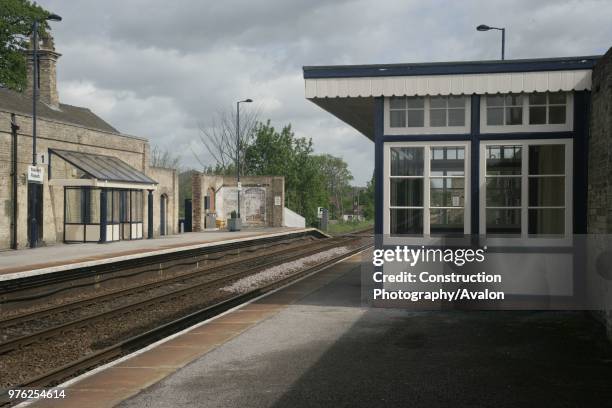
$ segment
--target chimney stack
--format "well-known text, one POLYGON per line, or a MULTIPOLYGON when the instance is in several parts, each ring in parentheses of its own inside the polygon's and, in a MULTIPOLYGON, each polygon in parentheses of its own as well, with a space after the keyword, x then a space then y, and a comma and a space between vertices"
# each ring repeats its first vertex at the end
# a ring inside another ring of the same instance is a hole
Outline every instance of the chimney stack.
MULTIPOLYGON (((56 67, 57 61, 61 54, 57 53, 54 46, 53 38, 48 33, 40 36, 40 40, 38 52, 38 70, 39 100, 54 109, 59 109, 59 98, 57 88, 57 80, 56 67)), ((31 99, 33 91, 33 52, 34 46, 31 37, 30 42, 30 48, 27 52, 27 81, 26 95, 31 99)))

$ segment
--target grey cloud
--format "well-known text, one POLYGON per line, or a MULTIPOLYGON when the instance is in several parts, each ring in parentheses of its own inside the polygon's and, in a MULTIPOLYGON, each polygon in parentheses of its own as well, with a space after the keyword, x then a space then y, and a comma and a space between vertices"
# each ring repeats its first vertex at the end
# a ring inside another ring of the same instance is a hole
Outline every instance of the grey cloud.
POLYGON ((317 151, 343 156, 349 164, 357 183, 364 184, 371 176, 373 165, 373 145, 365 137, 304 99, 304 87, 300 68, 304 65, 438 61, 498 58, 500 40, 498 32, 478 33, 474 27, 481 23, 508 27, 507 54, 510 58, 577 55, 602 53, 612 44, 611 3, 607 1, 417 1, 395 0, 292 1, 288 0, 222 1, 181 0, 172 2, 157 0, 116 0, 96 1, 40 0, 41 5, 65 17, 61 23, 53 23, 58 51, 64 54, 59 64, 60 96, 65 102, 90 107, 122 131, 150 138, 154 143, 180 153, 188 166, 197 166, 190 149, 197 148, 198 123, 206 123, 219 110, 232 108, 237 98, 250 97, 256 100, 263 118, 270 118, 277 128, 290 122, 298 135, 312 137, 317 151))

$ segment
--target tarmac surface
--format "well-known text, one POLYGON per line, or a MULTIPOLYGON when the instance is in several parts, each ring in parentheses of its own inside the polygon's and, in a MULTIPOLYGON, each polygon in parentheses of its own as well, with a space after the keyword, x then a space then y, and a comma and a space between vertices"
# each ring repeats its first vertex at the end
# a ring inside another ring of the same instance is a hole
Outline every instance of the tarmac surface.
POLYGON ((580 312, 484 312, 470 311, 414 312, 396 309, 372 309, 362 307, 359 262, 354 262, 345 274, 257 323, 119 405, 125 407, 383 407, 612 407, 612 348, 605 338, 604 330, 587 314, 580 312))

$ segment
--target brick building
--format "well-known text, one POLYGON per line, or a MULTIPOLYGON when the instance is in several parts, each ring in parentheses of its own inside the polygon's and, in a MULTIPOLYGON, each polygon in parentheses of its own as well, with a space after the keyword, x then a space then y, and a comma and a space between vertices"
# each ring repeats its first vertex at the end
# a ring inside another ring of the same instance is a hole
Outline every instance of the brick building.
POLYGON ((28 246, 28 211, 37 216, 39 242, 46 244, 65 242, 105 242, 149 237, 176 233, 178 226, 178 175, 175 169, 154 168, 149 165, 150 147, 147 139, 123 134, 88 109, 60 103, 56 80, 56 64, 60 54, 56 52, 51 38, 42 38, 39 49, 39 97, 37 105, 37 149, 38 165, 43 171, 42 196, 41 204, 35 208, 28 208, 28 167, 32 161, 32 52, 28 53, 28 88, 23 94, 0 87, 0 249, 21 248, 28 246))
MULTIPOLYGON (((243 225, 247 227, 262 227, 303 226, 304 221, 302 217, 297 214, 293 216, 300 219, 299 224, 295 225, 285 220, 285 214, 290 211, 284 207, 284 177, 278 176, 242 176, 241 180, 240 199, 240 213, 243 225)), ((206 225, 206 215, 213 214, 217 220, 225 221, 230 218, 231 212, 237 210, 237 200, 238 188, 236 179, 232 176, 220 176, 208 175, 198 172, 192 172, 192 193, 193 197, 192 208, 193 231, 201 231, 207 228, 214 228, 214 225, 206 225)))

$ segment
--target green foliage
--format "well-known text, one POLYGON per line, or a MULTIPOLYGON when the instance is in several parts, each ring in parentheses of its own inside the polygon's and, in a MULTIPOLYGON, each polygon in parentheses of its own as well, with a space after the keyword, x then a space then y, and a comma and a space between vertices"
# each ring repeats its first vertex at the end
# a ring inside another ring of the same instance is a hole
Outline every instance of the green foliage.
POLYGON ((330 224, 328 226, 328 230, 327 232, 333 235, 338 234, 343 234, 366 229, 374 226, 372 220, 365 220, 367 221, 345 222, 341 222, 330 224))
MULTIPOLYGON (((361 208, 365 205, 371 215, 365 217, 373 219, 373 184, 369 183, 367 189, 351 187, 350 183, 353 179, 347 164, 343 159, 327 154, 313 155, 312 140, 295 136, 290 125, 284 126, 280 131, 274 128, 269 120, 264 123, 259 122, 255 125, 252 138, 245 142, 241 166, 244 170, 244 174, 250 176, 283 176, 285 180, 285 206, 305 217, 307 225, 318 226, 317 207, 329 208, 331 218, 341 219, 344 213, 353 213, 354 206, 358 201, 361 208)), ((213 175, 235 175, 235 164, 215 165, 204 168, 203 173, 213 175)))
POLYGON ((245 150, 245 168, 248 175, 273 175, 285 176, 285 203, 287 207, 305 217, 308 225, 315 225, 317 221, 316 206, 325 206, 327 202, 327 197, 324 186, 324 177, 319 166, 312 153, 312 141, 308 139, 295 137, 290 125, 285 126, 280 132, 273 127, 269 120, 265 123, 258 123, 255 129, 255 136, 245 150))
POLYGON ((341 218, 346 209, 352 209, 351 191, 350 182, 353 178, 346 162, 343 159, 327 154, 314 156, 314 160, 322 173, 324 178, 324 187, 329 198, 327 206, 330 211, 330 217, 333 219, 341 218))
POLYGON ((375 202, 374 198, 375 186, 375 177, 373 173, 371 180, 367 184, 366 189, 360 192, 360 204, 363 208, 363 215, 366 219, 370 220, 374 220, 375 208, 375 202))
POLYGON ((28 0, 2 0, 0 3, 0 85, 9 88, 20 91, 26 88, 26 60, 24 52, 28 47, 29 37, 31 33, 34 19, 40 20, 40 34, 44 35, 45 31, 48 27, 45 20, 49 13, 38 5, 28 0))

